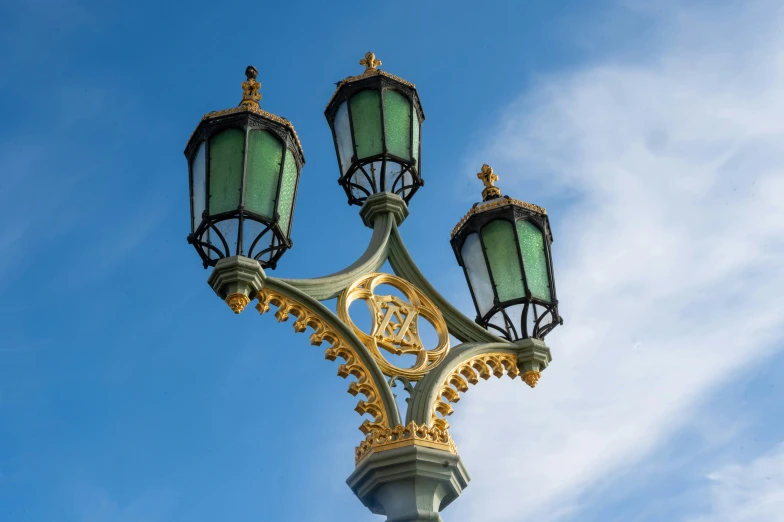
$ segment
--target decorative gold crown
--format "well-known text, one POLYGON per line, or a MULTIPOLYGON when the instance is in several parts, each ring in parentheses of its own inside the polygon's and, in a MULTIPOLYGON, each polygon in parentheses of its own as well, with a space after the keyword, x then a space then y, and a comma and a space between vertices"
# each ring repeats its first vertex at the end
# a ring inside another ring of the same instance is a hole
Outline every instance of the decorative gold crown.
POLYGON ((360 444, 355 451, 357 465, 364 458, 373 453, 390 450, 401 447, 415 445, 448 451, 453 454, 458 454, 455 445, 448 432, 435 427, 421 426, 412 421, 407 426, 399 425, 394 428, 387 428, 372 431, 360 444))

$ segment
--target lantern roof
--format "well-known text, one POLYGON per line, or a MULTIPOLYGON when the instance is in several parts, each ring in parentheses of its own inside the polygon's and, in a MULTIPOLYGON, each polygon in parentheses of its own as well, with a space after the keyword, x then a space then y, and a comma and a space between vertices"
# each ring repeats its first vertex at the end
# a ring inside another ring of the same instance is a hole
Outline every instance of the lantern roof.
POLYGON ((475 204, 471 208, 464 217, 460 220, 451 233, 453 239, 460 231, 465 224, 474 216, 481 213, 506 206, 518 206, 536 213, 546 216, 546 209, 537 205, 518 200, 507 196, 501 196, 501 189, 495 186, 495 182, 499 179, 498 176, 489 165, 484 164, 481 170, 476 176, 483 181, 485 187, 482 193, 483 201, 475 204))
POLYGON ((228 109, 210 112, 204 115, 199 125, 189 139, 189 144, 201 124, 207 121, 236 114, 245 113, 251 113, 273 122, 283 125, 286 129, 290 131, 303 163, 305 163, 304 152, 300 141, 296 131, 292 123, 285 118, 273 114, 260 108, 259 102, 261 98, 260 87, 261 89, 261 83, 257 81, 258 70, 250 64, 245 70, 246 81, 241 83, 243 94, 242 100, 238 106, 228 109))
POLYGON ((375 77, 383 77, 392 80, 412 89, 415 97, 419 106, 419 112, 423 120, 425 119, 417 93, 415 84, 412 83, 400 77, 379 69, 382 63, 373 52, 368 51, 365 55, 363 59, 359 60, 359 64, 365 66, 365 71, 361 74, 348 77, 337 83, 336 89, 326 106, 328 108, 332 104, 340 90, 345 86, 355 82, 375 77))

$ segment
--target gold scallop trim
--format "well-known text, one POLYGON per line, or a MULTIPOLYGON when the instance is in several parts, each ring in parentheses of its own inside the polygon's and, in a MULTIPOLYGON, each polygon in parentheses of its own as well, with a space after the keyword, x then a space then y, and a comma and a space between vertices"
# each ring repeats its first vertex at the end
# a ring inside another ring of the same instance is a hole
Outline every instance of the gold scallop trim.
POLYGON ((278 322, 285 322, 292 315, 298 319, 292 325, 296 333, 302 333, 310 326, 314 331, 310 336, 311 345, 320 346, 324 340, 332 345, 325 350, 325 358, 334 362, 338 356, 346 361, 338 367, 338 375, 343 378, 353 375, 358 380, 350 382, 347 392, 354 396, 363 395, 367 398, 358 402, 355 410, 361 415, 370 414, 374 420, 365 419, 359 429, 366 435, 389 428, 389 421, 377 385, 372 379, 369 372, 352 346, 334 329, 327 324, 305 305, 273 290, 265 289, 257 294, 258 303, 256 307, 260 314, 266 313, 272 304, 279 309, 274 313, 278 322))
POLYGON ((304 151, 296 131, 292 123, 288 120, 268 112, 256 106, 248 105, 242 105, 232 108, 218 111, 214 111, 206 114, 202 117, 202 121, 241 112, 251 112, 270 120, 285 126, 292 132, 295 143, 304 161, 304 151))
POLYGON ((482 212, 501 207, 511 205, 516 205, 540 214, 546 215, 546 209, 542 207, 505 196, 498 199, 494 199, 487 202, 481 203, 469 210, 468 212, 455 227, 451 233, 451 237, 454 237, 468 220, 472 216, 482 212))
POLYGON ((506 353, 490 353, 476 356, 462 363, 452 371, 438 390, 431 412, 431 425, 443 431, 448 430, 449 424, 445 418, 454 412, 449 403, 457 403, 460 399, 459 392, 467 392, 469 384, 476 384, 480 377, 485 380, 489 379, 492 374, 499 378, 506 374, 513 379, 521 374, 517 366, 517 355, 506 353))
POLYGON ((363 459, 371 454, 402 447, 415 445, 448 451, 453 454, 457 454, 456 447, 448 431, 424 425, 418 425, 412 420, 407 426, 399 425, 394 428, 388 428, 370 433, 355 450, 355 462, 357 466, 363 459))

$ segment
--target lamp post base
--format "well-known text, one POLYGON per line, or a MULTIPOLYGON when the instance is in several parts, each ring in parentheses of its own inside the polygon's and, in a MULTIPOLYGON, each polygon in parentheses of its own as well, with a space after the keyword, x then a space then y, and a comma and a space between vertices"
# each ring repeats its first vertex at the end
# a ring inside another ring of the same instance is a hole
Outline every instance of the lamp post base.
POLYGON ((373 513, 387 516, 387 522, 442 522, 439 512, 456 499, 466 486, 470 478, 459 456, 448 451, 417 445, 411 445, 372 453, 361 461, 346 482, 362 502, 373 513))

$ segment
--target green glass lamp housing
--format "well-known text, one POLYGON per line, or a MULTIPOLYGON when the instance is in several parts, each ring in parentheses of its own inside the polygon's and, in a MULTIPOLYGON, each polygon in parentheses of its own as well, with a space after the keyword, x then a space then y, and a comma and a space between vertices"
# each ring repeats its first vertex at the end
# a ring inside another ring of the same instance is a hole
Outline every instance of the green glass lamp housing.
POLYGON ((345 190, 350 204, 362 205, 369 196, 381 192, 390 192, 398 195, 408 202, 423 182, 421 175, 421 125, 425 118, 415 86, 407 81, 378 69, 381 64, 370 51, 360 63, 367 68, 362 75, 347 78, 339 83, 337 89, 325 110, 325 115, 332 131, 340 172, 339 183, 345 190))
POLYGON ((256 81, 257 71, 250 65, 246 71, 247 81, 242 83, 244 93, 242 102, 235 108, 206 114, 190 138, 185 150, 189 166, 191 213, 191 231, 187 242, 193 244, 205 267, 214 266, 220 258, 238 255, 258 260, 263 268, 273 268, 286 250, 292 246, 290 231, 300 173, 305 161, 301 145, 293 126, 289 121, 260 109, 260 83, 256 81))
POLYGON ((558 312, 551 257, 552 234, 545 209, 503 195, 494 183, 498 178, 489 166, 485 165, 478 175, 487 186, 483 192, 483 202, 475 205, 453 230, 451 243, 459 265, 463 268, 477 312, 476 323, 511 341, 534 337, 542 340, 555 326, 563 322, 558 312))

